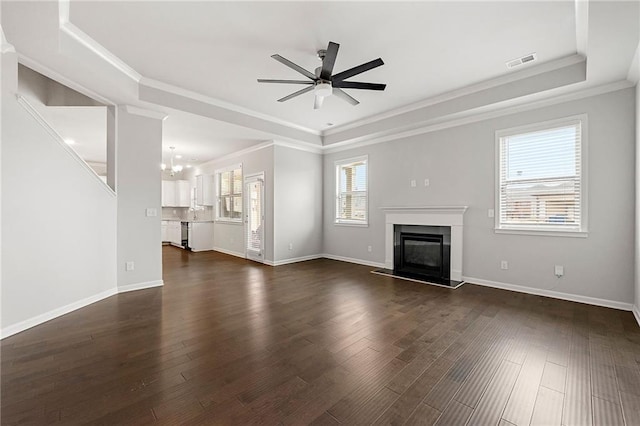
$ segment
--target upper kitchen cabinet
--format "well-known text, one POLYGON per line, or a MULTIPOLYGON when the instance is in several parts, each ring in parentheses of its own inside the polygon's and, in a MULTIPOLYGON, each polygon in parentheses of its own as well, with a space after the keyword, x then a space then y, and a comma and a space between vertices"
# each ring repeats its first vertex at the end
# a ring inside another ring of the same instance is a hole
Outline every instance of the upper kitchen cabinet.
POLYGON ((202 206, 214 206, 214 181, 212 175, 197 175, 196 178, 196 204, 202 206))
POLYGON ((190 186, 189 181, 185 180, 168 181, 162 180, 162 207, 190 207, 190 186))

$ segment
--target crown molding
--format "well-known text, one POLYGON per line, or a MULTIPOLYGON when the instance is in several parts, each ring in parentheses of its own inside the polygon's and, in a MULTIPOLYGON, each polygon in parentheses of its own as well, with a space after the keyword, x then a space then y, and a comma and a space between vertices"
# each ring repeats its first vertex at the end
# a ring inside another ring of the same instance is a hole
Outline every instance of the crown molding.
POLYGON ((322 132, 322 137, 331 135, 389 118, 408 113, 427 107, 435 105, 458 98, 470 95, 486 90, 527 78, 536 76, 540 74, 571 66, 586 61, 585 57, 581 55, 576 54, 570 56, 547 62, 503 75, 474 84, 457 89, 405 106, 348 123, 327 129, 322 132))
POLYGON ((611 83, 577 90, 552 97, 528 102, 518 105, 504 106, 499 109, 487 110, 487 108, 482 108, 448 116, 439 120, 434 120, 430 123, 390 134, 369 135, 357 140, 340 142, 324 147, 324 153, 328 154, 390 141, 460 126, 499 117, 546 107, 629 88, 635 85, 625 79, 611 83))
POLYGON ((76 91, 99 102, 108 106, 114 106, 115 102, 67 78, 61 74, 23 54, 18 53, 18 62, 51 79, 76 91))
POLYGON ((628 71, 627 78, 631 83, 638 84, 640 81, 640 41, 637 47, 633 58, 628 71))
POLYGON ((79 28, 70 22, 70 0, 58 0, 59 25, 59 29, 74 39, 87 48, 99 57, 137 83, 139 82, 142 76, 131 67, 79 28))
POLYGON ((124 108, 127 113, 131 114, 159 120, 163 121, 169 116, 166 113, 158 111, 140 108, 135 106, 128 105, 124 105, 124 108))
POLYGON ((298 142, 294 143, 280 140, 271 140, 262 142, 242 150, 231 153, 221 157, 216 158, 200 164, 196 167, 203 167, 212 166, 217 163, 229 160, 261 150, 266 148, 278 146, 318 154, 323 154, 324 148, 322 147, 298 142))
POLYGON ((309 144, 300 142, 291 142, 279 140, 273 140, 273 145, 276 146, 284 147, 298 150, 317 154, 321 154, 325 148, 323 147, 309 144))
POLYGON ((15 47, 8 42, 2 29, 1 24, 0 26, 0 53, 4 54, 5 53, 14 53, 16 52, 15 47))
POLYGON ((198 168, 204 168, 210 166, 215 166, 217 163, 232 159, 273 146, 274 146, 274 141, 270 140, 271 141, 265 141, 244 149, 219 157, 197 165, 198 168))
POLYGON ((249 116, 255 118, 268 121, 277 124, 308 133, 317 136, 321 136, 322 132, 265 114, 227 102, 173 85, 146 77, 142 77, 139 84, 176 95, 217 107, 249 116))

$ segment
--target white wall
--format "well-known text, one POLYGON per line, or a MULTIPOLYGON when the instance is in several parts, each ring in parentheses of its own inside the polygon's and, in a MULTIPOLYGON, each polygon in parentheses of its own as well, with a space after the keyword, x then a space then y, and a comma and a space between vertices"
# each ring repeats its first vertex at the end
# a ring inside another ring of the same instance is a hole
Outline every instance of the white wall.
POLYGON ((116 197, 64 144, 57 141, 17 102, 15 97, 17 68, 15 54, 2 54, 2 189, 2 311, 1 324, 3 337, 47 320, 115 292, 116 280, 116 197))
POLYGON ((598 96, 389 142, 372 145, 326 155, 324 162, 324 249, 327 254, 380 263, 384 263, 384 216, 378 207, 385 206, 450 205, 469 205, 465 215, 463 276, 498 283, 504 283, 630 304, 633 300, 634 250, 634 139, 634 89, 627 89, 598 96), (495 234, 493 218, 487 217, 487 210, 493 208, 495 195, 494 156, 496 130, 573 115, 588 113, 588 198, 589 238, 569 238, 495 234), (359 228, 333 225, 334 196, 334 160, 368 154, 370 175, 369 228, 359 228), (555 264, 565 265, 565 276, 558 280, 553 273, 555 264), (430 186, 409 187, 411 178, 423 183, 425 178, 430 178, 430 186), (500 270, 500 260, 509 261, 509 270, 500 270), (372 253, 367 252, 367 245, 372 245, 372 253))
POLYGON ((130 289, 158 285, 162 284, 161 212, 161 172, 162 120, 129 113, 124 107, 118 107, 117 112, 116 185, 118 197, 117 216, 118 221, 117 238, 117 275, 119 289, 130 289), (156 208, 157 215, 153 217, 144 216, 147 208, 156 208), (134 261, 134 271, 125 271, 125 263, 134 261))
POLYGON ((291 259, 317 255, 322 253, 322 187, 323 183, 322 164, 322 154, 308 152, 283 146, 275 146, 274 159, 275 184, 274 189, 274 239, 273 243, 276 263, 291 259), (288 249, 291 243, 293 248, 288 249))

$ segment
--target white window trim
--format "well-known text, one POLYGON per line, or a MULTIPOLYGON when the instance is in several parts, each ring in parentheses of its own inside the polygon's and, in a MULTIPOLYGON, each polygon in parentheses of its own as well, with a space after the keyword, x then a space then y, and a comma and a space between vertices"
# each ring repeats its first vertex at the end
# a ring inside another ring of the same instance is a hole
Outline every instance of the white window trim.
POLYGON ((588 130, 588 118, 586 113, 562 118, 499 130, 495 132, 495 174, 494 197, 495 215, 494 232, 498 234, 507 234, 586 238, 588 234, 588 130), (575 124, 577 120, 581 125, 581 158, 580 213, 581 217, 580 230, 569 230, 565 228, 554 229, 551 225, 545 228, 510 225, 500 225, 500 141, 503 137, 538 131, 561 126, 575 124))
MULTIPOLYGON (((242 213, 240 219, 234 219, 222 217, 219 216, 220 202, 220 174, 234 170, 238 168, 242 170, 243 183, 244 187, 244 175, 243 165, 244 164, 240 163, 227 166, 223 168, 218 169, 214 171, 215 181, 216 195, 215 218, 215 222, 233 224, 243 224, 244 205, 244 201, 243 199, 242 213)), ((244 188, 243 186, 242 193, 242 197, 244 197, 244 188)))
POLYGON ((334 161, 334 180, 335 178, 334 187, 334 204, 333 209, 334 225, 338 226, 357 227, 369 227, 369 186, 370 166, 368 154, 359 156, 334 161), (337 215, 339 187, 339 177, 337 172, 337 168, 342 165, 353 163, 360 161, 365 161, 367 166, 366 199, 366 220, 362 221, 343 219, 339 219, 337 215))

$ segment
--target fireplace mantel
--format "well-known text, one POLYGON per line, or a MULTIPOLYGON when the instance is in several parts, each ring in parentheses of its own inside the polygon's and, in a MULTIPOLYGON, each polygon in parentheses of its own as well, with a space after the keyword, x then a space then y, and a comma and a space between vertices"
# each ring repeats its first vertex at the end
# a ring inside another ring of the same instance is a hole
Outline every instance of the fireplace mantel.
POLYGON ((469 206, 408 206, 404 207, 396 206, 390 207, 380 207, 385 213, 385 267, 392 270, 394 266, 394 225, 416 225, 439 226, 447 226, 451 227, 451 267, 450 276, 452 280, 462 281, 462 273, 463 215, 469 206))

